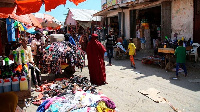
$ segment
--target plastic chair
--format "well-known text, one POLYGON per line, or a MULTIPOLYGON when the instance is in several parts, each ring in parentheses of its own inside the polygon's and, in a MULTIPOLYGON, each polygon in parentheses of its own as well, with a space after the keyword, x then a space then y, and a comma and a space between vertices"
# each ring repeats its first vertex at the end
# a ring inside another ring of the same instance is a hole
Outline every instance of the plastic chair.
POLYGON ((198 55, 197 48, 200 47, 200 44, 197 43, 193 43, 193 45, 192 43, 193 49, 191 49, 190 53, 190 57, 193 56, 195 56, 195 62, 199 61, 198 60, 198 55))

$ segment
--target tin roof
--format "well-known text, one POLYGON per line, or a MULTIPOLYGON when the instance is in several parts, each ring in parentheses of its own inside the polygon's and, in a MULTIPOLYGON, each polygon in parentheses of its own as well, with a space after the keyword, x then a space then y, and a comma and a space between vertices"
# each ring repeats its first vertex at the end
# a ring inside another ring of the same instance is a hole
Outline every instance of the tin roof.
POLYGON ((101 17, 99 16, 94 16, 92 15, 98 12, 98 10, 94 10, 82 9, 69 8, 69 11, 71 11, 73 15, 72 18, 78 21, 101 21, 101 17))

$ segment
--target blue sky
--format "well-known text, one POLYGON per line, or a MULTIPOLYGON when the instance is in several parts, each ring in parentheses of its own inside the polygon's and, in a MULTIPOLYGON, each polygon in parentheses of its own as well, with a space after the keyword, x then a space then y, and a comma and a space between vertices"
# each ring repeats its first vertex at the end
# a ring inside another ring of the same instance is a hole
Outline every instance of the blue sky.
POLYGON ((68 10, 67 8, 71 8, 84 9, 99 10, 100 12, 101 8, 101 0, 86 0, 86 1, 81 3, 77 6, 75 5, 71 2, 68 1, 70 0, 67 0, 66 5, 62 5, 58 6, 54 9, 51 10, 51 12, 45 12, 45 10, 44 5, 43 5, 38 13, 45 13, 51 15, 57 19, 57 20, 62 21, 64 22, 66 17, 67 16, 63 14, 67 14, 68 10))

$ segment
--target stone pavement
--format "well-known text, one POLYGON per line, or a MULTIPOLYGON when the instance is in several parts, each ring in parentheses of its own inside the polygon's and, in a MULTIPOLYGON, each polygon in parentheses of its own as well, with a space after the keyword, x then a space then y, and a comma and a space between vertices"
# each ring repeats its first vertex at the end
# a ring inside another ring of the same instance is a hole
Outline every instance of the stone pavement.
MULTIPOLYGON (((163 69, 158 66, 154 65, 148 65, 142 64, 140 60, 142 56, 147 56, 152 53, 149 50, 149 54, 147 52, 143 53, 143 51, 138 51, 136 58, 135 56, 136 69, 133 69, 130 65, 129 59, 120 60, 116 60, 112 59, 113 66, 108 66, 108 60, 109 59, 105 58, 107 80, 108 84, 104 85, 98 87, 99 91, 100 91, 110 98, 115 102, 116 106, 120 112, 173 112, 174 110, 170 107, 168 103, 165 102, 161 103, 156 103, 151 99, 145 96, 137 91, 148 90, 149 88, 153 88, 159 91, 159 95, 164 98, 171 103, 171 105, 179 111, 186 112, 198 112, 200 109, 200 83, 191 82, 188 80, 200 79, 200 64, 198 63, 189 62, 186 64, 188 69, 188 77, 184 77, 181 74, 179 80, 171 80, 171 77, 175 77, 175 72, 167 72, 163 69)), ((81 75, 85 76, 89 78, 89 72, 86 66, 81 73, 78 68, 75 75, 81 75)), ((28 112, 36 112, 37 107, 32 105, 25 110, 28 112)), ((87 66, 87 60, 86 63, 87 66)))

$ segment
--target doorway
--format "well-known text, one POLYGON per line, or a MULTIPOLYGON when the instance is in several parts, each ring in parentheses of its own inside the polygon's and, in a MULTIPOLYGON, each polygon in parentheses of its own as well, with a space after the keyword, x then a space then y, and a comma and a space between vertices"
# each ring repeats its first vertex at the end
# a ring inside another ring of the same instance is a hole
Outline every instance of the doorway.
POLYGON ((193 35, 194 33, 193 38, 193 42, 196 43, 200 43, 200 0, 194 0, 194 31, 193 35))

